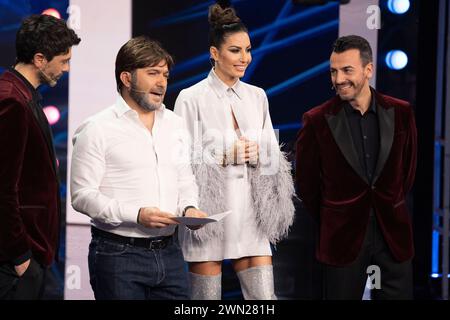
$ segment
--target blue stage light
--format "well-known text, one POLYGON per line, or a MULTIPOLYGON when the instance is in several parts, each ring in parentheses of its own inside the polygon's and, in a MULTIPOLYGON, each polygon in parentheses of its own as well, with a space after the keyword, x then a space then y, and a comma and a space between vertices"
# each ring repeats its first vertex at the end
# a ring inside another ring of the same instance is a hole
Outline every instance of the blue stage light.
POLYGON ((410 6, 410 1, 408 0, 388 0, 387 4, 388 8, 392 13, 397 14, 403 14, 408 11, 408 10, 410 6))
MULTIPOLYGON (((431 277, 436 279, 437 278, 441 278, 442 276, 442 274, 438 273, 433 273, 432 272, 431 277)), ((450 278, 450 274, 448 274, 448 278, 450 278)))
POLYGON ((408 57, 405 52, 404 52, 400 50, 392 50, 387 53, 385 60, 386 63, 389 68, 395 70, 400 70, 404 68, 407 65, 408 61, 408 57))

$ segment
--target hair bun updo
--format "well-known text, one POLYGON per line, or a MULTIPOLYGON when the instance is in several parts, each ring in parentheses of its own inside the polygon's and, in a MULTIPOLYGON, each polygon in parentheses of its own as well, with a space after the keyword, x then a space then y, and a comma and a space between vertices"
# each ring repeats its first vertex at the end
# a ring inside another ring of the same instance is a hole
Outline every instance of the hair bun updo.
POLYGON ((209 9, 208 20, 211 28, 216 29, 221 28, 225 25, 228 25, 241 22, 241 20, 236 14, 234 8, 230 7, 229 1, 220 1, 215 4, 210 6, 209 9))
POLYGON ((209 34, 209 38, 210 46, 213 46, 219 48, 224 41, 226 36, 230 34, 240 32, 244 32, 248 33, 246 26, 242 23, 241 19, 237 15, 235 9, 230 6, 230 1, 218 1, 214 4, 209 7, 208 19, 210 27, 209 34))

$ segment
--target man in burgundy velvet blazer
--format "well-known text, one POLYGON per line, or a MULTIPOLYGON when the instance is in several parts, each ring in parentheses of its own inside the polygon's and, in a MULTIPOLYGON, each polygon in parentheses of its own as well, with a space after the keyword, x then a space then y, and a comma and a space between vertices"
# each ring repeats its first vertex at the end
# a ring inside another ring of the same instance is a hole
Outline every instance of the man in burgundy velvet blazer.
POLYGON ((412 273, 411 260, 414 254, 411 219, 408 213, 405 198, 413 183, 416 166, 416 130, 413 110, 407 102, 378 93, 368 83, 373 71, 371 47, 366 40, 357 36, 340 37, 335 43, 330 60, 331 77, 337 96, 305 113, 303 117, 303 126, 298 135, 296 161, 296 183, 299 195, 305 207, 319 224, 319 234, 315 257, 324 264, 324 299, 362 299, 369 265, 375 272, 369 271, 370 279, 375 287, 372 291, 372 299, 412 299, 412 273))
POLYGON ((67 27, 65 21, 49 16, 30 16, 22 24, 16 37, 17 62, 15 66, 0 76, 0 266, 0 299, 37 299, 41 297, 44 286, 46 269, 53 261, 57 253, 61 210, 56 160, 51 131, 40 102, 42 98, 36 88, 42 84, 54 86, 63 73, 68 71, 72 45, 78 44, 80 40, 73 31, 67 27))

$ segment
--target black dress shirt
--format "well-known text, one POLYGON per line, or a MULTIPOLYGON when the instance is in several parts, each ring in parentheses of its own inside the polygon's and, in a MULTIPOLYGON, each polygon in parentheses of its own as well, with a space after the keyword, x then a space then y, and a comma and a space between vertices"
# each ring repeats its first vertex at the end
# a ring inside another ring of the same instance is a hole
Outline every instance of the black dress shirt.
POLYGON ((377 108, 373 93, 369 109, 368 109, 363 116, 360 111, 353 108, 348 102, 344 106, 351 133, 352 141, 358 156, 361 165, 369 182, 372 183, 378 157, 380 140, 379 133, 379 126, 377 114, 377 108))

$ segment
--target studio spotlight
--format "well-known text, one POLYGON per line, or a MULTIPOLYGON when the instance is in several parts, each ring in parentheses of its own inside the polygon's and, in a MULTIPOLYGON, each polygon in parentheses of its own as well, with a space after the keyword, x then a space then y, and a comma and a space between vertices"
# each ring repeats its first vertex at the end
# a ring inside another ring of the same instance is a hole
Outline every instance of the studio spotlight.
POLYGON ((386 54, 385 61, 388 67, 393 70, 400 70, 404 68, 405 68, 408 63, 408 57, 405 52, 404 52, 400 50, 391 50, 386 54))
POLYGON ((408 0, 388 0, 387 4, 388 8, 392 13, 397 14, 403 14, 409 10, 410 6, 410 1, 408 0))
POLYGON ((41 13, 43 14, 52 16, 56 18, 61 19, 61 15, 60 15, 59 11, 53 8, 50 8, 45 10, 41 13))
POLYGON ((43 110, 45 114, 50 125, 54 125, 55 124, 59 121, 60 117, 60 113, 57 107, 53 106, 48 106, 43 109, 43 110))

